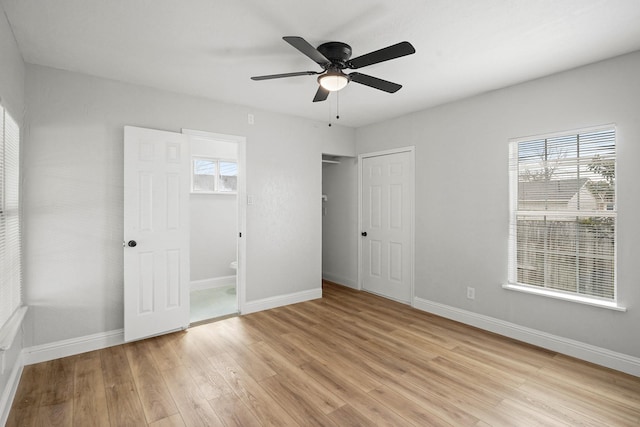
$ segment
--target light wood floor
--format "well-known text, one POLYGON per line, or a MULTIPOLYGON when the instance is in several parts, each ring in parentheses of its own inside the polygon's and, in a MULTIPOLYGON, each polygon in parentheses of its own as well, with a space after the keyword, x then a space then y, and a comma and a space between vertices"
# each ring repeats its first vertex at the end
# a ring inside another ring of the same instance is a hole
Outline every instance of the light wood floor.
POLYGON ((640 424, 640 379, 452 322, 379 297, 326 283, 323 299, 211 323, 173 334, 25 367, 7 425, 88 426, 287 426, 291 425, 488 426, 636 426, 640 424))

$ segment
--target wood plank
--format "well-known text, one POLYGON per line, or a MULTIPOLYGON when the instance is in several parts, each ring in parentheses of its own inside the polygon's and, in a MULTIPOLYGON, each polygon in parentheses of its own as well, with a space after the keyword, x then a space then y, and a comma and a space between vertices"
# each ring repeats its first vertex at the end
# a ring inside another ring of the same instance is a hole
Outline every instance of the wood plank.
POLYGON ((175 351, 172 343, 175 338, 175 336, 184 332, 183 331, 172 334, 163 335, 152 339, 147 340, 150 348, 150 352, 155 361, 158 370, 160 371, 173 368, 179 366, 181 362, 179 357, 175 351))
POLYGON ((324 283, 324 298, 194 327, 188 330, 72 357, 25 367, 8 419, 7 426, 61 425, 66 426, 185 426, 198 425, 255 426, 339 425, 492 426, 534 425, 640 426, 640 379, 448 320, 368 293, 324 283))
POLYGON ((44 406, 55 405, 68 402, 73 400, 74 374, 76 356, 71 356, 46 362, 46 378, 42 397, 40 402, 40 406, 44 406))
MULTIPOLYGON (((406 420, 399 415, 384 404, 374 399, 342 375, 342 371, 337 371, 328 366, 316 361, 302 366, 303 370, 326 388, 334 393, 357 411, 368 419, 370 424, 390 426, 397 426, 406 424, 406 420)), ((331 417, 334 421, 336 417, 331 417)))
POLYGON ((320 344, 315 340, 293 334, 287 334, 283 339, 291 342, 313 355, 311 359, 305 363, 316 362, 329 365, 343 376, 345 379, 350 381, 363 391, 368 392, 378 387, 382 384, 368 368, 366 364, 361 362, 358 353, 345 347, 339 348, 334 350, 320 344))
POLYGON ((254 341, 245 342, 246 334, 236 334, 232 327, 224 327, 221 322, 211 324, 202 326, 203 329, 210 334, 210 338, 215 340, 224 347, 227 353, 231 353, 236 360, 253 379, 258 381, 276 374, 271 368, 246 347, 254 341))
POLYGON ((180 414, 176 414, 166 418, 165 418, 149 424, 149 427, 185 427, 185 424, 180 414))
POLYGON ((45 377, 47 365, 44 362, 39 364, 31 365, 24 367, 17 391, 7 421, 7 427, 22 426, 27 427, 34 426, 36 422, 38 410, 43 393, 45 382, 41 379, 45 377))
POLYGON ((199 346, 195 345, 199 339, 194 339, 194 335, 183 333, 172 334, 171 346, 178 357, 180 365, 173 366, 183 366, 187 369, 202 395, 207 400, 214 399, 226 394, 232 393, 232 390, 221 375, 214 369, 206 356, 199 350, 199 346))
MULTIPOLYGON (((149 347, 149 340, 143 340, 131 344, 126 347, 126 353, 128 361, 145 416, 148 423, 154 422, 168 417, 177 413, 178 411, 166 384, 157 367, 151 351, 149 347)), ((177 369, 176 365, 171 369, 177 369)))
MULTIPOLYGON (((412 401, 404 397, 400 394, 384 386, 371 391, 368 395, 372 397, 380 403, 390 408, 397 413, 409 424, 416 426, 431 426, 435 427, 444 426, 450 426, 454 425, 444 420, 423 406, 412 401)), ((468 426, 473 424, 464 424, 468 426)), ((458 425, 463 427, 463 424, 458 425)))
POLYGON ((372 420, 366 417, 349 405, 345 405, 329 414, 329 418, 337 425, 343 427, 354 427, 372 425, 372 420))
POLYGON ((146 420, 140 399, 129 366, 125 351, 126 345, 107 348, 100 351, 101 360, 107 400, 107 406, 109 414, 109 418, 112 426, 133 426, 146 424, 146 420))
POLYGON ((262 423, 266 426, 296 426, 297 424, 285 408, 277 401, 260 385, 238 365, 238 363, 228 354, 220 354, 210 358, 211 362, 214 367, 225 379, 234 392, 262 423))
POLYGON ((194 426, 211 427, 224 425, 208 402, 201 393, 198 387, 190 375, 188 370, 183 366, 179 366, 172 369, 161 371, 162 376, 179 411, 186 426, 194 426))
POLYGON ((283 379, 278 375, 267 378, 259 383, 271 396, 275 401, 280 402, 286 407, 290 416, 293 417, 298 425, 313 426, 333 426, 334 424, 331 420, 310 401, 310 396, 299 393, 299 388, 294 384, 290 384, 287 379, 283 379))
POLYGON ((38 409, 37 419, 35 425, 39 427, 68 427, 73 426, 73 400, 67 400, 59 403, 54 403, 41 406, 38 409))
POLYGON ((105 427, 110 425, 107 406, 107 401, 102 370, 101 354, 97 351, 79 355, 75 365, 74 380, 73 425, 90 425, 98 427, 105 427))
POLYGON ((218 416, 223 422, 226 427, 258 427, 262 425, 255 415, 250 411, 239 397, 234 394, 227 394, 211 400, 209 402, 218 416))
MULTIPOLYGON (((591 394, 578 387, 569 386, 565 388, 542 382, 528 381, 520 387, 513 396, 522 400, 527 400, 530 396, 534 396, 539 399, 543 400, 547 405, 556 407, 560 406, 580 415, 587 420, 595 420, 595 424, 601 426, 607 425, 624 426, 636 426, 640 424, 640 416, 636 411, 635 415, 622 413, 615 406, 611 406, 607 401, 602 400, 599 396, 591 394)), ((591 425, 590 421, 584 421, 584 425, 591 425)))

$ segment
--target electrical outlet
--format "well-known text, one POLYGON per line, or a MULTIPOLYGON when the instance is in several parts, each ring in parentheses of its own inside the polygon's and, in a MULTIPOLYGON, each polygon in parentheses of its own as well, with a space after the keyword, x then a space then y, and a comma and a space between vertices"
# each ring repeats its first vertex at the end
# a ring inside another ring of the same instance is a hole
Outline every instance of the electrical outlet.
POLYGON ((254 119, 254 115, 250 113, 248 115, 248 124, 253 125, 255 123, 254 119))
POLYGON ((467 298, 472 300, 475 299, 475 288, 471 287, 467 287, 467 298))

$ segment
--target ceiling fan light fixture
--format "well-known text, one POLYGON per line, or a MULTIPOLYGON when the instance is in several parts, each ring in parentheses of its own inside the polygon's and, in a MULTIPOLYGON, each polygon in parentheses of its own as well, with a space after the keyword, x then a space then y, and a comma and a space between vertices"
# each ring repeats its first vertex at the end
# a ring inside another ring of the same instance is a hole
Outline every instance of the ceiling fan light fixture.
POLYGON ((318 77, 318 83, 325 89, 331 92, 339 91, 344 88, 348 84, 349 80, 348 76, 341 72, 332 72, 330 71, 318 77))

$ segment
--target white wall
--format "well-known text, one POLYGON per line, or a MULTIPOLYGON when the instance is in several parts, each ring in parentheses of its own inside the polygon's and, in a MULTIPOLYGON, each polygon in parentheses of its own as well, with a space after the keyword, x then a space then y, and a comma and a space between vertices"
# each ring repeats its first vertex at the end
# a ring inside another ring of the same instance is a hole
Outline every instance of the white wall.
POLYGON ((356 130, 356 143, 358 154, 409 145, 416 145, 416 262, 415 281, 416 297, 613 351, 640 358, 640 309, 640 264, 637 260, 640 249, 640 192, 638 186, 640 177, 640 52, 617 58, 366 127, 356 130), (607 124, 616 123, 618 140, 618 280, 619 302, 630 309, 625 313, 515 292, 500 288, 507 280, 508 196, 508 139, 512 138, 607 124), (465 299, 467 285, 476 287, 476 300, 465 299))
MULTIPOLYGON (((23 120, 25 76, 25 66, 1 5, 0 6, 0 101, 4 107, 22 128, 23 120)), ((4 354, 0 354, 3 362, 3 368, 0 372, 0 424, 3 424, 3 420, 8 414, 12 388, 16 385, 16 375, 21 366, 19 360, 23 342, 22 331, 19 331, 10 349, 4 354)))
POLYGON ((323 278, 343 285, 355 288, 357 287, 357 248, 359 236, 358 223, 357 158, 351 157, 342 157, 339 164, 323 163, 322 176, 322 191, 327 197, 327 201, 322 203, 326 213, 323 217, 322 256, 322 270, 323 278))
POLYGON ((7 20, 1 5, 0 6, 0 97, 2 104, 10 113, 13 119, 22 125, 24 106, 25 72, 25 65, 9 24, 7 20))
POLYGON ((26 301, 31 307, 27 333, 28 345, 37 345, 120 329, 123 325, 123 265, 122 260, 123 218, 123 125, 130 125, 179 132, 183 128, 243 136, 247 137, 247 192, 254 196, 255 203, 247 208, 247 249, 246 300, 253 301, 321 288, 321 156, 324 140, 339 141, 348 145, 353 144, 354 130, 284 115, 250 110, 246 108, 38 66, 27 65, 26 94, 28 133, 25 148, 25 237, 25 265, 26 301), (246 124, 249 111, 255 115, 255 125, 246 124))
MULTIPOLYGON (((190 256, 191 260, 190 267, 191 282, 200 282, 223 277, 234 276, 237 272, 229 266, 231 262, 236 260, 238 224, 237 217, 237 194, 205 194, 191 193, 190 198, 190 215, 191 223, 190 256)), ((210 140, 192 136, 190 147, 192 156, 199 156, 229 160, 238 160, 238 147, 236 143, 210 140)))

